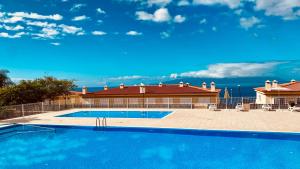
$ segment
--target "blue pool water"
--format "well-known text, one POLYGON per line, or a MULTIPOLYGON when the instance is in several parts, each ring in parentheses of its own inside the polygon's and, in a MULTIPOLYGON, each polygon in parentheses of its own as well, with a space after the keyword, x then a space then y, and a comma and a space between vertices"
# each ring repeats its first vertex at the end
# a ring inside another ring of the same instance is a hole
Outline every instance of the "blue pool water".
POLYGON ((166 116, 172 112, 169 111, 80 111, 72 113, 58 116, 59 117, 89 117, 94 118, 98 117, 115 118, 162 118, 166 116))
POLYGON ((0 129, 0 169, 13 169, 17 168, 28 169, 93 169, 97 168, 106 169, 214 169, 300 169, 300 134, 276 133, 236 132, 166 129, 132 128, 124 128, 114 127, 106 128, 102 131, 96 130, 92 127, 80 127, 48 126, 57 130, 55 131, 30 127, 15 126, 10 128, 0 129), (24 131, 37 131, 35 132, 28 132, 24 133, 24 131))

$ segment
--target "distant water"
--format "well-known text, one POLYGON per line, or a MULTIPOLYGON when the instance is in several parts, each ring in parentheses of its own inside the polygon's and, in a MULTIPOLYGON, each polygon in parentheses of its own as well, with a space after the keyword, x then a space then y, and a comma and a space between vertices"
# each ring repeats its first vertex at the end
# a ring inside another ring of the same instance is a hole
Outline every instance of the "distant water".
MULTIPOLYGON (((232 92, 232 96, 235 97, 240 97, 238 96, 245 97, 255 97, 256 95, 256 94, 253 88, 258 87, 260 86, 258 85, 254 85, 254 84, 252 85, 247 85, 245 86, 241 85, 240 89, 240 93, 239 91, 239 87, 237 86, 227 86, 229 94, 231 95, 231 90, 232 92)), ((88 91, 90 92, 94 92, 98 91, 103 90, 103 87, 88 87, 88 91)), ((216 87, 222 89, 221 96, 222 97, 223 97, 225 88, 226 86, 224 85, 220 85, 216 87)), ((76 88, 75 91, 80 91, 83 89, 79 88, 76 88)))

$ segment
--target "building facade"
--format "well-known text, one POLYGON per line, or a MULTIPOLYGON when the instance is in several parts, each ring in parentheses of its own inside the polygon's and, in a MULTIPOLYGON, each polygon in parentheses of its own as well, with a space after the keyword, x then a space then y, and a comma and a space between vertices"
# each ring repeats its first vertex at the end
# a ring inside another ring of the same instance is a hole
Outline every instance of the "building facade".
POLYGON ((187 83, 182 83, 177 84, 163 84, 161 83, 157 85, 143 85, 143 84, 136 86, 126 86, 122 84, 118 87, 110 88, 106 85, 101 91, 93 92, 88 92, 85 86, 80 94, 76 93, 71 96, 68 102, 75 103, 80 103, 88 105, 99 105, 96 107, 143 107, 147 108, 156 107, 169 107, 167 106, 179 107, 206 108, 210 104, 214 104, 218 103, 219 99, 219 95, 221 90, 216 88, 216 86, 214 82, 211 83, 209 89, 205 82, 200 86, 193 86, 187 83))
POLYGON ((292 80, 288 83, 279 84, 276 80, 275 80, 271 82, 267 80, 264 87, 259 87, 254 89, 256 92, 256 104, 300 104, 300 82, 298 81, 292 80))

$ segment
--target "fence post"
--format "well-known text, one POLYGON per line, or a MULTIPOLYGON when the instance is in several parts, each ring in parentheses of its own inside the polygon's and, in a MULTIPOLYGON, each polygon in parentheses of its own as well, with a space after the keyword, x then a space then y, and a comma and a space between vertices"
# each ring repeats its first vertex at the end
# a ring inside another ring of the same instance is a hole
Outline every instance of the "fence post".
POLYGON ((24 108, 24 104, 21 105, 22 113, 23 118, 25 115, 24 108))
POLYGON ((146 102, 147 108, 149 108, 148 103, 148 98, 146 98, 146 102))
POLYGON ((190 98, 191 109, 193 109, 193 105, 192 98, 190 98))
POLYGON ((128 99, 127 97, 126 102, 127 110, 129 107, 129 97, 128 99))
POLYGON ((89 100, 90 104, 90 108, 92 108, 92 99, 90 98, 89 100))
POLYGON ((44 103, 42 101, 41 105, 42 103, 41 107, 42 111, 43 114, 44 110, 44 103))
POLYGON ((168 109, 170 109, 170 98, 168 96, 168 109))
POLYGON ((60 112, 60 102, 58 102, 58 108, 60 112))

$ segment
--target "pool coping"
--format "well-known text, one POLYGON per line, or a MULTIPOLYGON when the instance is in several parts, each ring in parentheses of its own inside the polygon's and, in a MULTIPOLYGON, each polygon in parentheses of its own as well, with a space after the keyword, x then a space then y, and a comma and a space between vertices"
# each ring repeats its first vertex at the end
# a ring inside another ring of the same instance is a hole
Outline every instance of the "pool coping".
MULTIPOLYGON (((300 127, 299 122, 300 120, 300 114, 298 113, 288 111, 272 112, 263 112, 258 110, 249 112, 237 112, 233 110, 221 111, 217 112, 205 110, 193 109, 151 109, 151 111, 170 111, 173 112, 163 118, 111 118, 107 118, 109 126, 159 128, 174 128, 206 130, 253 131, 266 132, 300 133, 300 127)), ((33 115, 7 120, 0 121, 0 123, 14 123, 47 125, 52 125, 95 126, 95 118, 90 118, 54 117, 64 114, 72 113, 76 111, 88 110, 89 111, 106 110, 110 111, 112 110, 116 111, 125 109, 97 109, 83 108, 81 109, 73 109, 55 112, 46 112, 42 114, 33 115)), ((149 111, 149 109, 126 109, 126 111, 135 110, 141 111, 145 110, 149 111)))
MULTIPOLYGON (((274 132, 272 131, 268 132, 262 131, 228 130, 221 130, 199 129, 177 128, 170 128, 148 127, 142 127, 114 126, 100 127, 90 126, 68 125, 59 125, 39 124, 29 124, 42 127, 49 127, 49 128, 53 127, 57 128, 74 129, 92 130, 96 131, 121 132, 135 132, 152 133, 175 134, 184 135, 207 136, 221 137, 242 138, 262 139, 277 140, 300 141, 300 132, 274 132)), ((7 129, 12 128, 19 125, 24 125, 22 124, 13 124, 11 125, 0 128, 0 132, 3 129, 7 129)))

